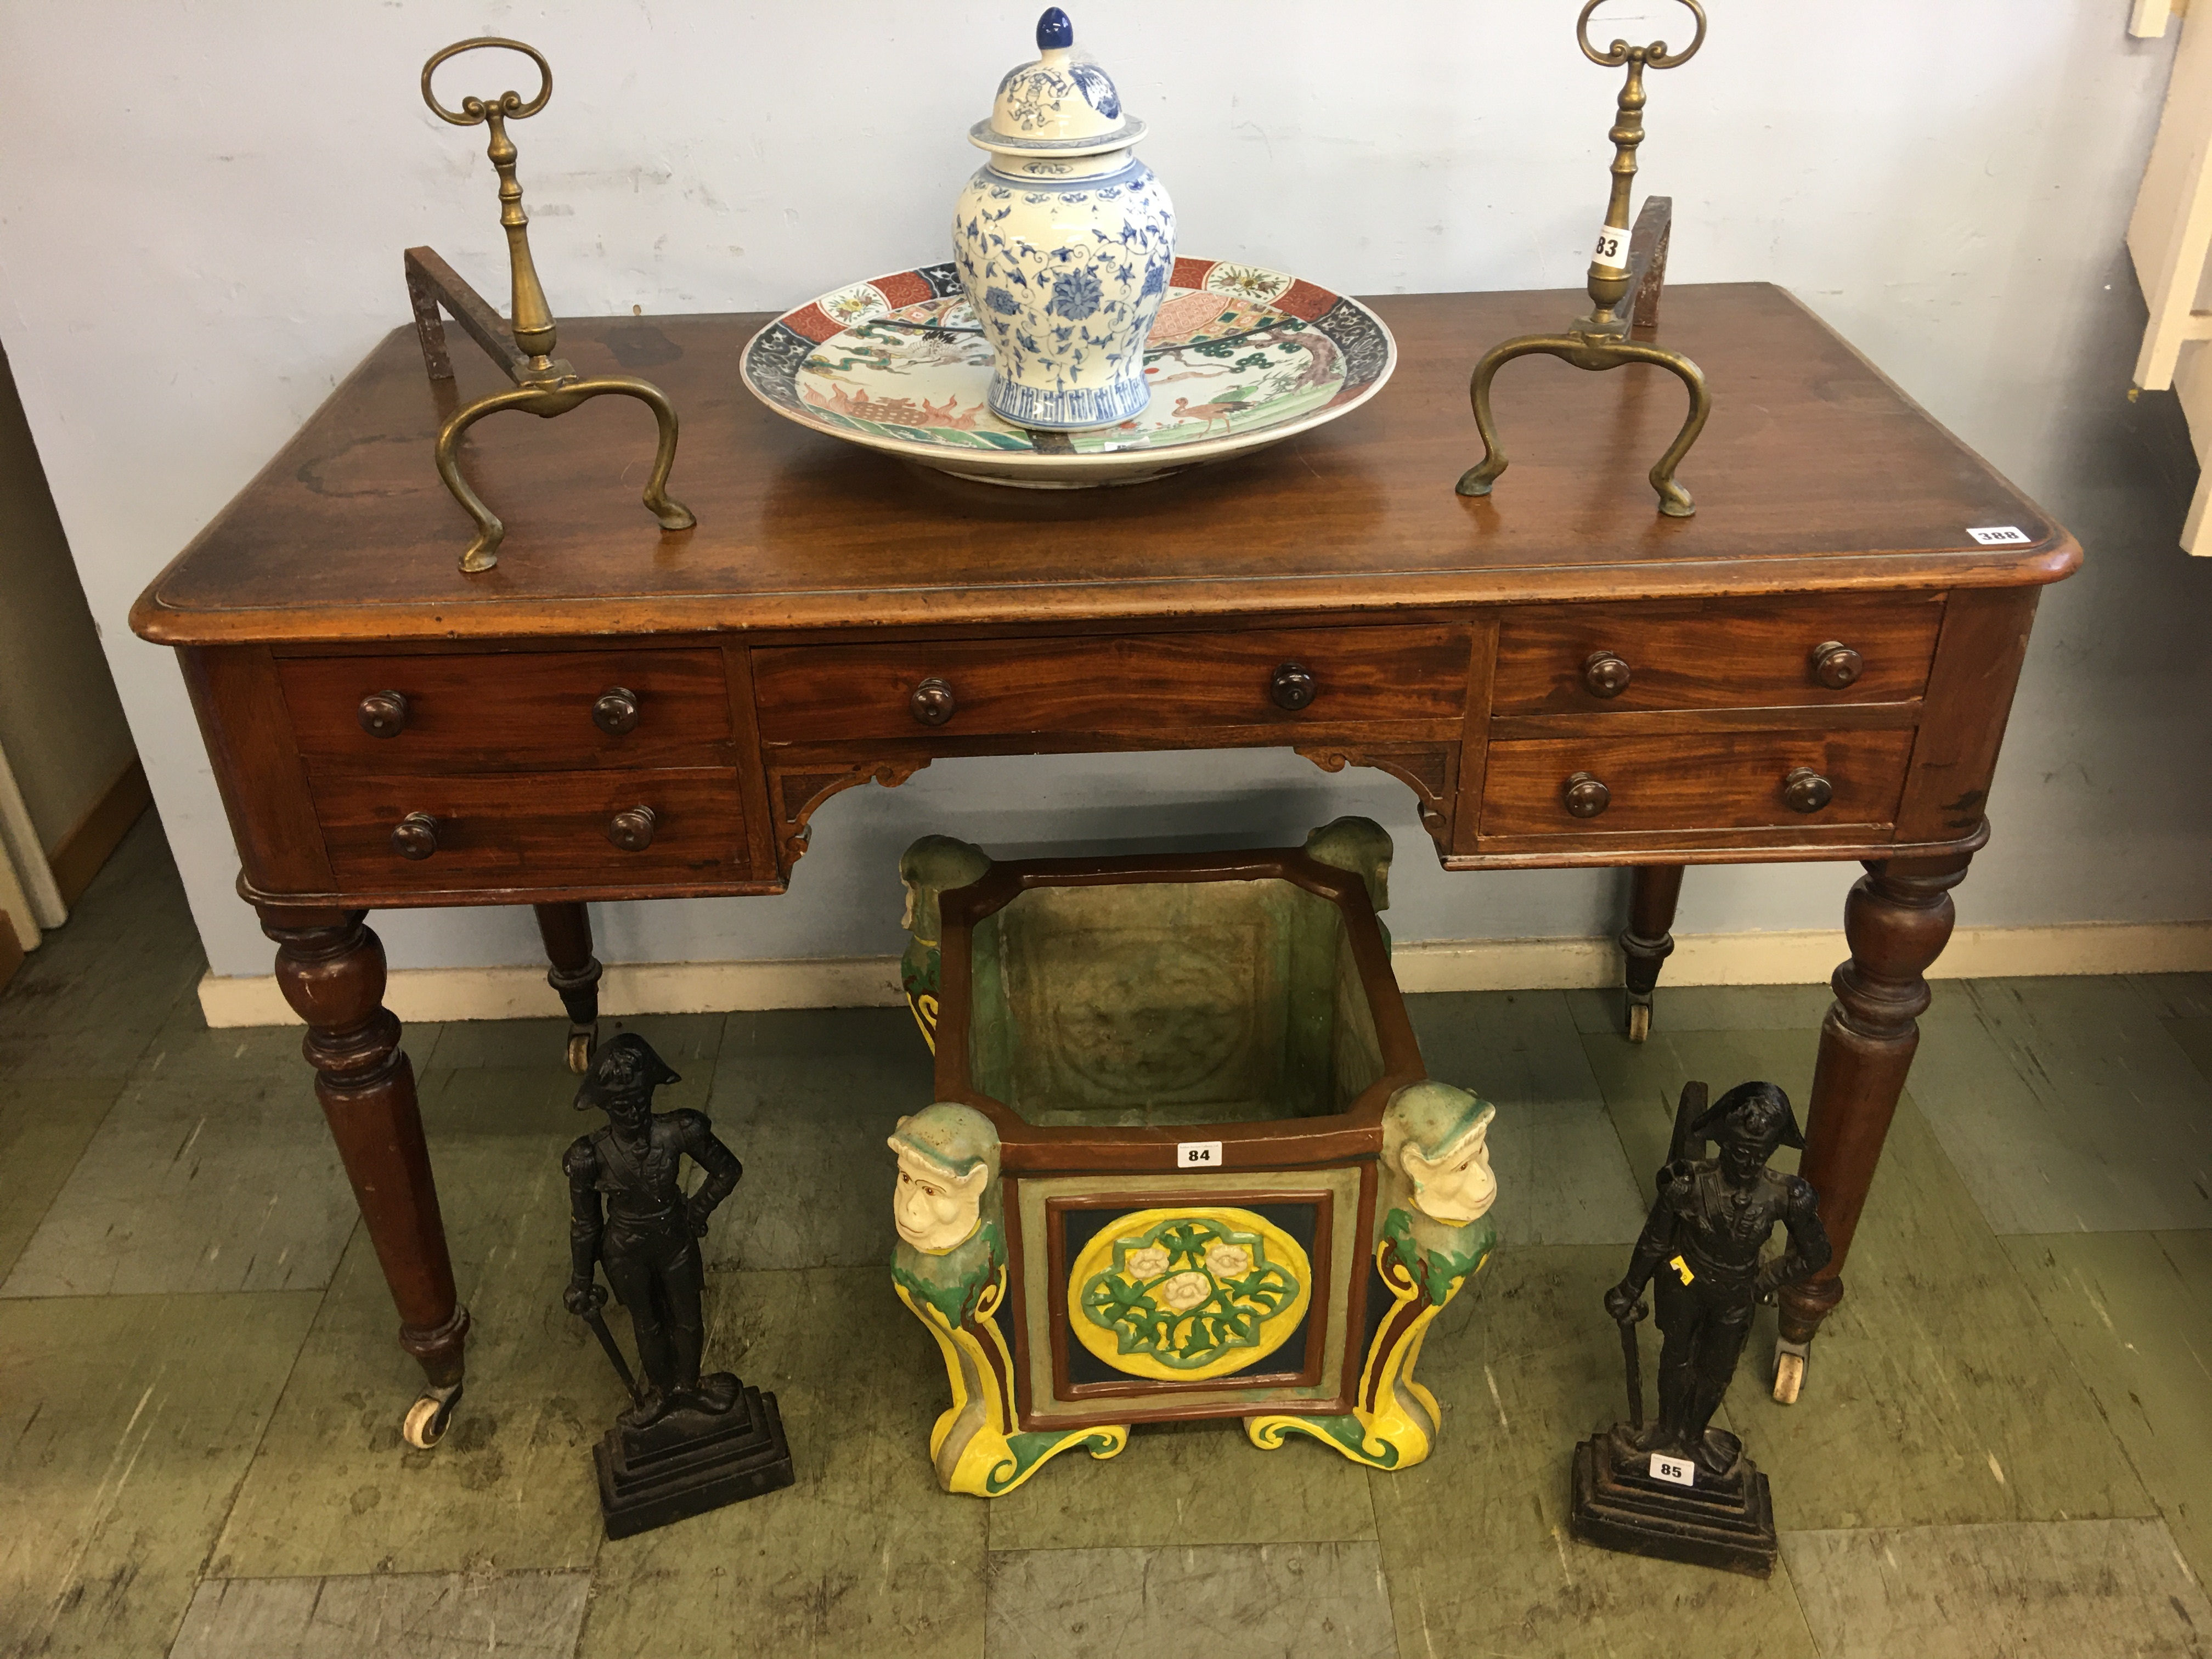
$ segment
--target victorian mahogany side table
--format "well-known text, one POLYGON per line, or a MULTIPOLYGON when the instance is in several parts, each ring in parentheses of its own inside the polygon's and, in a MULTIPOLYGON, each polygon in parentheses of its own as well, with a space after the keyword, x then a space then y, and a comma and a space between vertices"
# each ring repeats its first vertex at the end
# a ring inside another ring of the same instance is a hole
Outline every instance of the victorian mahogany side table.
MULTIPOLYGON (((428 1391, 410 1415, 410 1438, 434 1439, 461 1382, 465 1334, 398 1022, 380 1006, 386 963, 363 913, 378 906, 535 904, 572 1014, 591 1008, 587 901, 781 892, 823 803, 853 784, 897 784, 938 757, 1273 745, 1400 778, 1449 870, 1628 864, 1642 870, 1627 935, 1632 985, 1656 970, 1683 866, 1808 860, 1863 861, 1820 1044, 1803 1162, 1837 1249, 1827 1270, 1784 1293, 1781 1334, 1800 1352, 1844 1294, 1841 1274, 1954 915, 1950 894, 1988 834, 1983 809, 2039 588, 2076 566, 2077 543, 1780 289, 1750 283, 1671 288, 1664 340, 1700 362, 1717 392, 1711 425, 1681 470, 1697 515, 1662 518, 1644 474, 1680 421, 1680 386, 1640 370, 1592 376, 1540 357, 1501 376, 1496 400, 1516 460, 1491 497, 1460 497, 1452 484, 1480 452, 1466 404, 1468 371, 1491 342, 1553 326, 1577 301, 1564 291, 1397 296, 1374 301, 1401 343, 1396 378, 1366 409, 1261 453, 1130 489, 1050 492, 995 488, 915 470, 779 420, 738 386, 738 353, 764 318, 733 315, 568 322, 562 343, 582 373, 643 373, 667 391, 685 422, 675 483, 698 526, 663 535, 635 500, 653 434, 622 400, 600 399, 553 422, 491 420, 472 430, 468 476, 509 528, 496 569, 465 576, 455 566, 471 527, 433 469, 441 408, 409 329, 396 330, 137 604, 136 631, 178 651, 283 988, 308 1027, 305 1053, 428 1391), (1284 707, 1275 681, 1292 664, 1313 677, 1311 702, 1284 707)), ((442 404, 501 385, 492 364, 462 353, 442 404)))

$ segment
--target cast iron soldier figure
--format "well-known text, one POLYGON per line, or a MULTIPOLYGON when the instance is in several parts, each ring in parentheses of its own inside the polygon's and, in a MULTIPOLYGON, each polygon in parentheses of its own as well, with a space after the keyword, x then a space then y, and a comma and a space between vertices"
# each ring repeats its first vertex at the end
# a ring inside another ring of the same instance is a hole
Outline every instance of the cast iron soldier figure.
POLYGON ((701 1376, 702 1263, 696 1240, 706 1233, 711 1214, 736 1186, 742 1173, 738 1159, 714 1133, 705 1115, 688 1109, 655 1115, 650 1104, 655 1087, 680 1080, 641 1036, 626 1032, 600 1049, 575 1098, 578 1110, 598 1107, 609 1114, 610 1125, 577 1139, 562 1159, 571 1193, 572 1279, 562 1300, 571 1313, 592 1320, 606 1298, 595 1277, 595 1264, 604 1263, 608 1281, 630 1316, 644 1381, 622 1424, 634 1430, 649 1426, 679 1407, 720 1414, 738 1400, 739 1382, 727 1372, 701 1376), (687 1154, 704 1169, 708 1178, 688 1199, 679 1182, 681 1161, 687 1154))
POLYGON ((609 1538, 626 1536, 793 1484, 793 1468, 774 1395, 720 1372, 702 1377, 703 1270, 697 1240, 742 1175, 739 1162, 697 1111, 652 1112, 653 1090, 679 1079, 641 1036, 624 1033, 600 1049, 577 1094, 576 1106, 606 1110, 610 1125, 575 1140, 562 1159, 572 1192, 572 1277, 563 1303, 591 1327, 632 1395, 633 1405, 594 1448, 601 1510, 609 1538), (600 1311, 606 1296, 594 1275, 599 1263, 631 1317, 643 1380, 635 1379, 600 1311), (707 1178, 687 1200, 678 1179, 686 1155, 702 1166, 707 1178))
POLYGON ((1786 1095, 1772 1084, 1752 1081, 1729 1090, 1709 1110, 1679 1131, 1674 1157, 1659 1176, 1659 1193, 1623 1281, 1605 1294, 1606 1310, 1626 1327, 1644 1314, 1638 1299, 1655 1278, 1657 1323, 1663 1337, 1658 1377, 1659 1420, 1637 1440, 1638 1450, 1670 1452, 1693 1458, 1705 1474, 1723 1475, 1734 1467, 1741 1449, 1735 1437, 1707 1427, 1729 1385, 1747 1338, 1756 1304, 1826 1265, 1832 1247, 1815 1211, 1815 1194, 1805 1181, 1765 1168, 1778 1146, 1804 1145, 1786 1095), (1785 1253, 1762 1268, 1759 1253, 1777 1224, 1786 1228, 1790 1243, 1785 1253), (1682 1157, 1709 1138, 1720 1145, 1717 1159, 1682 1157))

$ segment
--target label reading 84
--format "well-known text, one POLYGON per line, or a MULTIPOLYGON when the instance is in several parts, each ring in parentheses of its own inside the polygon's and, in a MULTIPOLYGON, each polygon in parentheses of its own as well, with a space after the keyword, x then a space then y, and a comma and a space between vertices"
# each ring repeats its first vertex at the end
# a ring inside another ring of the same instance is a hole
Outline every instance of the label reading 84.
POLYGON ((1180 1142, 1177 1147, 1176 1164, 1178 1168, 1218 1168, 1223 1166, 1222 1142, 1180 1142))
POLYGON ((1652 1453, 1650 1461, 1650 1472, 1651 1478, 1687 1486, 1695 1485, 1694 1466, 1686 1459, 1672 1457, 1658 1453, 1652 1453))
POLYGON ((1625 270, 1628 266, 1627 249, 1629 246, 1631 234, 1627 228, 1604 226, 1598 234, 1593 260, 1598 266, 1614 270, 1625 270))

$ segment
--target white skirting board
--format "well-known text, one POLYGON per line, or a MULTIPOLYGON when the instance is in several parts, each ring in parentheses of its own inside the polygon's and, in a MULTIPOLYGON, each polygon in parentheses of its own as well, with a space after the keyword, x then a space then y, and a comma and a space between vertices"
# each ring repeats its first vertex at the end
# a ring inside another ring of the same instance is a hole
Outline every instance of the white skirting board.
MULTIPOLYGON (((607 1016, 786 1008, 897 1006, 902 1000, 896 957, 608 965, 601 986, 601 1012, 607 1016)), ((2212 971, 2212 921, 2164 924, 2085 924, 2023 928, 1960 927, 1934 968, 1934 978, 2212 971)), ((1398 981, 1408 992, 1603 988, 1620 983, 1620 956, 1612 938, 1401 942, 1393 956, 1398 981)), ((1680 935, 1662 973, 1661 986, 1824 982, 1848 951, 1839 930, 1680 935)), ((561 1006, 540 966, 393 970, 385 1002, 404 1022, 560 1017, 561 1006)), ((200 1004, 210 1026, 233 1027, 297 1023, 271 976, 221 978, 209 975, 199 982, 200 1004)))

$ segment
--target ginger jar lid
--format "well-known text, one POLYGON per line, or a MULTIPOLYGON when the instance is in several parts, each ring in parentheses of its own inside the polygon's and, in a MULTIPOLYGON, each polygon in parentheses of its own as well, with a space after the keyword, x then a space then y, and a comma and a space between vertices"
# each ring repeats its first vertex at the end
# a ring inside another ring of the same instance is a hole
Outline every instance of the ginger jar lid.
POLYGON ((1146 124, 1124 114, 1115 83, 1100 65, 1075 53, 1073 21, 1056 5, 1043 11, 1036 30, 1040 58, 1010 70, 1000 84, 991 118, 970 128, 969 141, 986 150, 1004 154, 1081 156, 1131 146, 1145 136, 1146 124))

